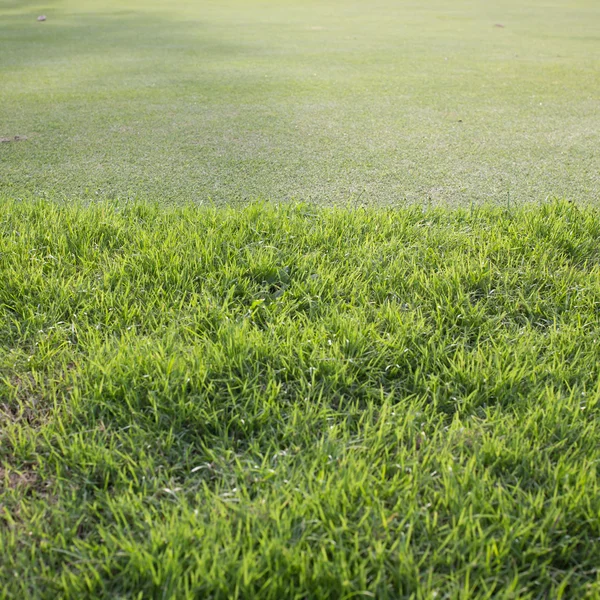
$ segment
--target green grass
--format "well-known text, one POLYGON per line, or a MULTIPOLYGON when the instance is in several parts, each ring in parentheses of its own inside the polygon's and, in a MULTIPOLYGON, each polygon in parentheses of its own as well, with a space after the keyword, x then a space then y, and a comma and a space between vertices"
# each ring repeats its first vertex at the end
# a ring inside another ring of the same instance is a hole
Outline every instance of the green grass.
POLYGON ((140 198, 161 201, 231 202, 244 199, 303 200, 334 204, 358 199, 365 203, 427 202, 470 206, 470 202, 543 201, 548 195, 594 203, 600 188, 597 152, 600 123, 600 3, 596 0, 495 0, 360 1, 354 0, 77 0, 5 0, 0 3, 0 137, 27 136, 25 141, 0 144, 0 190, 11 196, 140 198), (47 14, 47 22, 37 23, 38 14, 47 14))
POLYGON ((400 1, 317 0, 103 0, 3 1, 0 10, 0 598, 258 598, 268 600, 322 598, 502 599, 600 598, 600 224, 597 150, 600 125, 600 6, 596 0, 400 1), (544 202, 550 195, 577 202, 544 202))
POLYGON ((317 208, 307 205, 252 204, 240 210, 119 203, 18 202, 4 198, 0 203, 0 468, 0 596, 11 598, 436 598, 598 598, 600 594, 600 402, 600 212, 563 203, 534 207, 449 210, 317 208))

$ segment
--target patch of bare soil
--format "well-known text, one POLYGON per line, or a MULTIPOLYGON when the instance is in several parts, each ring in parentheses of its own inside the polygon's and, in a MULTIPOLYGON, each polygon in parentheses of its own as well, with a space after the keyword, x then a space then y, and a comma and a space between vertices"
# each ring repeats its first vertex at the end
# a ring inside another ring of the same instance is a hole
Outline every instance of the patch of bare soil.
POLYGON ((26 136, 18 135, 16 135, 12 137, 1 137, 0 139, 0 143, 6 143, 22 141, 28 140, 26 136))
POLYGON ((16 400, 0 402, 0 426, 4 423, 21 424, 36 428, 41 426, 46 422, 51 409, 49 402, 43 398, 42 394, 37 389, 36 383, 31 375, 20 375, 12 377, 11 382, 11 387, 16 388, 16 400))
POLYGON ((8 471, 4 468, 0 466, 0 491, 3 489, 31 488, 36 487, 40 480, 39 476, 34 470, 16 471, 8 471))

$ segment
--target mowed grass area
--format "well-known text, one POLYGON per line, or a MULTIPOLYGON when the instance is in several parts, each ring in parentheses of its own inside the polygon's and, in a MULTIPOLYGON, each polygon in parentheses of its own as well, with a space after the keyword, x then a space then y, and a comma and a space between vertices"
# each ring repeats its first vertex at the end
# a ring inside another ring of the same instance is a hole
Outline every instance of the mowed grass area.
POLYGON ((600 596, 600 493, 598 475, 600 456, 600 212, 563 203, 535 207, 458 210, 316 208, 308 205, 253 204, 242 208, 163 207, 136 203, 67 204, 3 199, 0 204, 0 519, 0 585, 3 597, 20 598, 579 598, 600 596))
POLYGON ((0 138, 25 137, 25 141, 0 143, 0 190, 11 196, 140 198, 161 201, 232 202, 260 198, 279 201, 292 199, 328 203, 354 201, 376 204, 404 201, 468 205, 472 202, 542 201, 548 196, 594 203, 599 195, 600 4, 595 0, 402 1, 320 0, 101 0, 4 0, 0 5, 0 138), (37 15, 45 14, 48 21, 37 23, 37 15))
POLYGON ((600 83, 600 6, 595 0, 417 2, 338 0, 277 1, 5 0, 0 9, 0 598, 297 598, 600 598, 600 232, 598 147, 600 83))

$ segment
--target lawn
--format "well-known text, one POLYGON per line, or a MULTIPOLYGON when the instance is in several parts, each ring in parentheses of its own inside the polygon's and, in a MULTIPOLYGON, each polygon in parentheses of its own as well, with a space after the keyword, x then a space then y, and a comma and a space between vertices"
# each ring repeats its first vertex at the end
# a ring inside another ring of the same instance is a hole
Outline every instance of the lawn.
POLYGON ((0 599, 106 598, 207 599, 491 599, 600 598, 600 220, 599 195, 600 5, 594 0, 475 1, 239 0, 214 1, 4 0, 0 5, 0 599))
POLYGON ((318 208, 312 205, 251 204, 242 208, 172 207, 120 202, 83 203, 0 201, 0 322, 1 472, 0 581, 8 598, 463 598, 598 598, 600 594, 600 417, 600 213, 565 203, 509 208, 318 208))
POLYGON ((4 0, 0 4, 0 138, 27 137, 24 141, 0 143, 0 191, 13 196, 132 198, 160 201, 232 202, 256 198, 334 203, 357 201, 368 203, 427 202, 469 206, 471 202, 543 201, 549 196, 588 202, 597 200, 600 181, 597 149, 600 126, 600 4, 595 0, 496 0, 433 0, 409 2, 405 0, 210 0, 58 0, 43 2, 4 0))

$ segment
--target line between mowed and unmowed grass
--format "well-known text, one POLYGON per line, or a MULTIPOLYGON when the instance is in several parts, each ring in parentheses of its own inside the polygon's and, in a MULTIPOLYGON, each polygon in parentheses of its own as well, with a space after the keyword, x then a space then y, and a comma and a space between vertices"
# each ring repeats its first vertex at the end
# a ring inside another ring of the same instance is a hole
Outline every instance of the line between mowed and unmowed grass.
POLYGON ((140 203, 65 204, 4 198, 0 202, 0 581, 8 597, 300 598, 403 597, 596 597, 600 592, 599 396, 600 212, 560 202, 518 207, 430 208, 326 208, 309 205, 252 204, 241 208, 169 207, 140 203))

